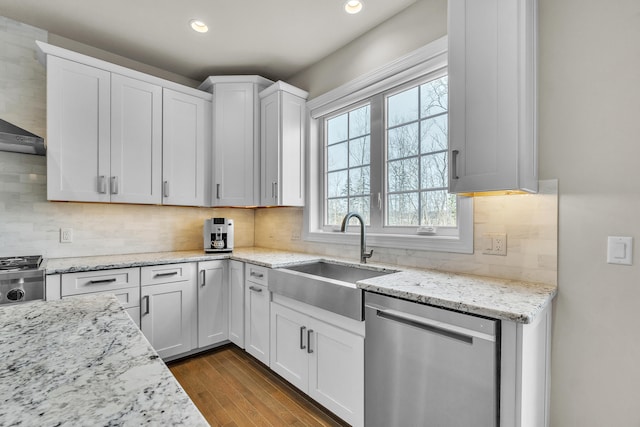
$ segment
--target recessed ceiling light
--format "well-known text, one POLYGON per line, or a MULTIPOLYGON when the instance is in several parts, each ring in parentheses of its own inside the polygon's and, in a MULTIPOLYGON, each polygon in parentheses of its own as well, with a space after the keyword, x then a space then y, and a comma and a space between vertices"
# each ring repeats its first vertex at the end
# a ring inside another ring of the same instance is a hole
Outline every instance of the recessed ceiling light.
POLYGON ((345 3, 344 7, 346 12, 350 14, 354 14, 358 13, 362 10, 363 6, 362 2, 358 0, 350 0, 345 3))
POLYGON ((199 20, 194 19, 190 21, 190 25, 193 30, 200 33, 205 33, 208 31, 208 27, 204 22, 199 20))

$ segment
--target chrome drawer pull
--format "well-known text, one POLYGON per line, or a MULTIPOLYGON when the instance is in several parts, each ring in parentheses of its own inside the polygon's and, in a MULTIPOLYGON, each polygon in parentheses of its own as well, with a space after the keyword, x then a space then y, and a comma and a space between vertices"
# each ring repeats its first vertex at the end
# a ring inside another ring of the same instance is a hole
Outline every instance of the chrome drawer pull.
POLYGON ((459 151, 460 150, 452 150, 452 156, 451 163, 452 167, 451 168, 451 172, 452 180, 456 180, 460 178, 459 177, 457 171, 457 162, 459 151))
POLYGON ((157 273, 153 276, 156 277, 164 277, 177 275, 179 273, 176 271, 172 271, 174 272, 158 273, 157 273))
POLYGON ((251 286, 248 288, 252 291, 258 292, 258 293, 262 292, 262 289, 254 286, 251 286))
POLYGON ((252 271, 250 274, 250 276, 258 278, 263 278, 264 276, 265 275, 261 273, 257 273, 252 271))
POLYGON ((110 188, 111 194, 118 194, 118 180, 117 176, 112 176, 111 179, 110 183, 111 181, 110 188))
POLYGON ((314 352, 311 347, 311 335, 314 331, 311 329, 310 328, 307 332, 307 347, 308 345, 307 353, 311 354, 312 353, 314 352))
POLYGON ((118 280, 115 278, 109 278, 111 279, 106 279, 90 280, 89 283, 92 284, 100 284, 116 282, 118 280))
POLYGON ((107 192, 106 187, 106 177, 103 175, 102 175, 98 177, 98 192, 102 194, 104 194, 107 192))
POLYGON ((304 334, 304 330, 305 332, 306 328, 305 326, 301 326, 300 329, 300 349, 304 350, 306 347, 304 344, 303 340, 304 334))

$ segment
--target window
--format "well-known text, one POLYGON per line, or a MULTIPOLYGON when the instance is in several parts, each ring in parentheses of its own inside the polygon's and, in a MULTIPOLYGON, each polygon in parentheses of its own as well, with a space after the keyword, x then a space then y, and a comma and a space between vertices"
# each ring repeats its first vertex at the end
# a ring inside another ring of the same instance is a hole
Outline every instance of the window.
POLYGON ((457 226, 456 207, 456 197, 447 193, 448 172, 447 163, 448 139, 448 90, 447 77, 443 76, 386 97, 386 222, 386 226, 440 226, 453 227, 457 226))
POLYGON ((369 104, 327 120, 326 143, 327 150, 326 179, 326 196, 327 224, 340 224, 345 214, 351 211, 356 211, 362 214, 367 224, 369 224, 370 178, 370 111, 369 104))
POLYGON ((406 70, 397 71, 404 61, 393 64, 388 70, 382 70, 369 75, 307 103, 311 112, 309 174, 310 182, 307 208, 305 212, 305 240, 342 243, 356 241, 347 233, 336 233, 347 212, 355 211, 361 214, 367 226, 368 241, 372 245, 472 253, 473 237, 472 199, 448 194, 448 79, 446 71, 446 52, 428 45, 421 53, 406 60, 406 70))

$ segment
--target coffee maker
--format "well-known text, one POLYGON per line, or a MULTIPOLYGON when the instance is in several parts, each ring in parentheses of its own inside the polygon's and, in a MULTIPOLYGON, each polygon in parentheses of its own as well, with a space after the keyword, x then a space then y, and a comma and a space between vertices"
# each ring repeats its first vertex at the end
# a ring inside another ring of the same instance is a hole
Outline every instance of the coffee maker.
POLYGON ((232 219, 224 218, 211 218, 205 220, 203 233, 204 237, 204 248, 206 253, 227 252, 232 252, 234 243, 234 223, 232 219))

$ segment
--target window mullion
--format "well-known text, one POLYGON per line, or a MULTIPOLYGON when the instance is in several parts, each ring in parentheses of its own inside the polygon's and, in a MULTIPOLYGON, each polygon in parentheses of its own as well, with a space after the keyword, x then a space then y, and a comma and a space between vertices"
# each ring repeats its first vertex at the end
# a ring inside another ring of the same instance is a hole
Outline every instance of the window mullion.
POLYGON ((371 98, 371 145, 371 165, 370 174, 371 180, 370 184, 371 192, 371 231, 382 232, 384 223, 384 178, 386 167, 384 160, 385 155, 384 106, 384 98, 382 93, 371 98))

